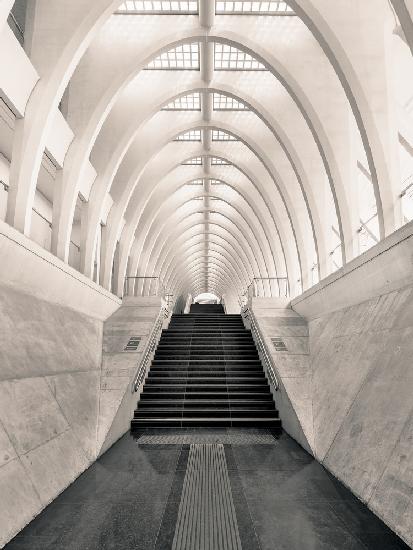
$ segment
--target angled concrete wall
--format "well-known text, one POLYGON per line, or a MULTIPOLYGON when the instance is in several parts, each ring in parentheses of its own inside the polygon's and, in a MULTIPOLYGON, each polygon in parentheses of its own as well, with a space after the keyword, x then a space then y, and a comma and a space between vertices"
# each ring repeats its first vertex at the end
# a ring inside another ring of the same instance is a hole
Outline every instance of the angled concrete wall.
POLYGON ((94 461, 97 455, 97 429, 100 390, 103 318, 118 308, 120 301, 21 235, 6 227, 4 232, 0 231, 0 324, 0 432, 0 548, 19 531, 94 461))
POLYGON ((341 273, 329 278, 292 302, 292 307, 307 318, 310 338, 310 365, 314 455, 397 533, 413 547, 413 366, 413 245, 412 228, 410 224, 346 267, 341 273))
POLYGON ((279 390, 272 393, 281 417, 284 429, 309 452, 313 455, 313 433, 311 387, 311 373, 309 355, 309 339, 307 321, 291 309, 285 299, 261 298, 253 298, 249 306, 253 312, 260 331, 264 339, 266 347, 271 356, 276 372, 279 383, 279 390), (281 338, 285 345, 287 350, 277 351, 271 339, 275 337, 281 338))
POLYGON ((102 367, 100 383, 98 429, 97 435, 98 455, 102 454, 130 428, 130 422, 138 400, 139 393, 135 393, 132 388, 135 376, 149 337, 162 306, 161 297, 126 297, 121 307, 104 323, 103 336, 103 344, 102 367), (125 347, 131 337, 140 337, 138 349, 126 352, 125 347))

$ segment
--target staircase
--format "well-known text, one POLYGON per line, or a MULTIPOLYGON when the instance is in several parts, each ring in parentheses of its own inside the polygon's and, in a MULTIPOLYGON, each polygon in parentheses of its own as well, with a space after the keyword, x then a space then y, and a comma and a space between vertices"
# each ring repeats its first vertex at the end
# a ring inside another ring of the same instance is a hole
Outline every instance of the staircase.
POLYGON ((281 428, 281 423, 251 333, 244 328, 241 315, 225 315, 221 305, 194 304, 189 314, 172 316, 169 328, 163 332, 132 422, 132 429, 163 427, 252 427, 281 428))

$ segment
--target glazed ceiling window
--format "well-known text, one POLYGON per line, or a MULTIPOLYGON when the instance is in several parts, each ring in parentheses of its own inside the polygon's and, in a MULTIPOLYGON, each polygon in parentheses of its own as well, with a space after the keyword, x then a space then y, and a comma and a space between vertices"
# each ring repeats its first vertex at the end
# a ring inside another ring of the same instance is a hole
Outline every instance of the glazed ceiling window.
POLYGON ((210 179, 209 181, 211 186, 212 185, 228 185, 222 181, 223 180, 215 179, 210 179))
POLYGON ((215 70, 241 70, 260 71, 264 71, 267 69, 260 62, 247 53, 240 50, 227 44, 215 43, 214 62, 215 70))
POLYGON ((145 69, 154 70, 199 70, 199 43, 192 43, 190 44, 184 44, 180 45, 175 48, 161 54, 150 62, 145 69))
POLYGON ((195 179, 187 183, 186 185, 190 185, 193 186, 193 185, 197 186, 202 185, 204 184, 204 180, 202 178, 200 179, 195 179))
POLYGON ((214 92, 213 97, 213 110, 222 110, 239 111, 250 110, 244 103, 240 102, 232 97, 214 92))
POLYGON ((195 0, 176 0, 172 1, 168 0, 127 0, 122 3, 116 12, 118 14, 182 14, 198 14, 198 2, 195 0))
POLYGON ((257 1, 235 0, 237 1, 229 0, 216 0, 216 14, 231 14, 280 15, 294 15, 294 11, 289 7, 285 1, 281 0, 257 1))
POLYGON ((182 165, 202 165, 202 157, 194 157, 192 158, 187 160, 182 163, 182 165))
POLYGON ((181 111, 201 111, 201 102, 199 93, 194 93, 183 96, 177 98, 163 107, 162 110, 181 111))
POLYGON ((228 133, 221 130, 212 130, 212 141, 240 141, 236 137, 228 133))
POLYGON ((177 136, 174 140, 175 141, 196 141, 200 142, 201 140, 201 130, 191 130, 177 136))
POLYGON ((229 165, 232 164, 228 161, 224 159, 216 157, 211 157, 211 165, 229 165))

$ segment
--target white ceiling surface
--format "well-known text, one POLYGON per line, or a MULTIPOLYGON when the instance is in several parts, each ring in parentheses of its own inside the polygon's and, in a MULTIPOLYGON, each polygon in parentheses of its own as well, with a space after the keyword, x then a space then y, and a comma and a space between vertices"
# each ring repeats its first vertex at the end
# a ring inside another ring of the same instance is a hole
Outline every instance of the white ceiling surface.
POLYGON ((8 151, 15 191, 10 195, 8 221, 29 234, 31 190, 37 186, 53 203, 52 251, 66 261, 73 221, 81 224, 80 269, 92 277, 98 231, 103 220, 99 283, 121 294, 125 276, 159 276, 173 296, 210 292, 237 300, 254 277, 288 277, 291 295, 296 295, 359 254, 359 231, 363 197, 357 187, 357 160, 366 168, 370 181, 380 239, 401 226, 399 133, 410 115, 413 81, 405 81, 401 94, 393 84, 401 77, 400 63, 407 67, 412 59, 406 37, 394 32, 399 22, 388 0, 366 0, 349 10, 347 0, 305 0, 288 3, 300 15, 216 15, 213 0, 200 0, 199 14, 112 14, 120 5, 112 1, 61 0, 68 10, 38 2, 30 38, 24 48, 40 78, 8 151), (43 155, 46 131, 67 84, 65 118, 74 136, 52 190, 39 171, 39 152, 43 155), (200 45, 198 70, 143 70, 149 64, 175 47, 186 49, 188 43, 200 45), (267 70, 214 70, 214 44, 234 47, 264 66, 267 70), (199 92, 201 110, 161 110, 174 99, 199 92), (213 110, 213 93, 233 98, 247 106, 247 110, 213 110), (94 179, 81 209, 75 207, 78 195, 92 172, 94 179), (174 141, 178 134, 200 129, 201 141, 174 141), (232 141, 211 141, 212 130, 220 130, 237 138, 232 141), (202 166, 182 165, 185 160, 201 156, 202 166), (211 165, 211 157, 223 159, 230 165, 211 165), (195 179, 202 179, 201 185, 189 185, 195 179))

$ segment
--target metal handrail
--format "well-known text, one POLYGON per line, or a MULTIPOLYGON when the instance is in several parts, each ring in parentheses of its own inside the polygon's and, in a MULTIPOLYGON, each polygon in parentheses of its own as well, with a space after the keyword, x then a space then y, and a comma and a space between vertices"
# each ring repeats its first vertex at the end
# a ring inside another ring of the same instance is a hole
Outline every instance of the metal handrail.
POLYGON ((266 369, 270 379, 270 383, 274 386, 275 391, 279 391, 279 382, 278 377, 276 373, 276 368, 274 364, 271 356, 267 349, 265 342, 257 323, 254 315, 252 311, 247 307, 240 312, 245 317, 249 319, 251 330, 254 334, 258 349, 261 351, 264 357, 264 361, 266 365, 266 369))
POLYGON ((145 378, 149 360, 152 353, 155 349, 157 345, 158 341, 158 337, 163 325, 164 320, 169 316, 169 310, 163 306, 160 311, 154 325, 144 351, 138 368, 132 384, 132 393, 137 392, 141 384, 145 378))
MULTIPOLYGON (((282 294, 287 298, 289 295, 289 284, 288 277, 254 277, 248 285, 242 294, 248 297, 259 297, 258 284, 260 282, 264 289, 264 282, 268 282, 270 291, 268 297, 273 297, 272 287, 272 283, 276 282, 278 289, 278 297, 282 297, 282 294), (281 288, 281 282, 285 287, 285 291, 286 292, 282 293, 281 288)), ((268 292, 264 291, 262 297, 265 297, 268 292)))
POLYGON ((160 277, 156 276, 125 276, 124 281, 124 296, 129 296, 133 295, 138 296, 156 296, 165 297, 166 293, 165 287, 160 277), (130 285, 131 281, 134 284, 133 293, 130 293, 130 285), (142 287, 139 289, 138 285, 142 287))

